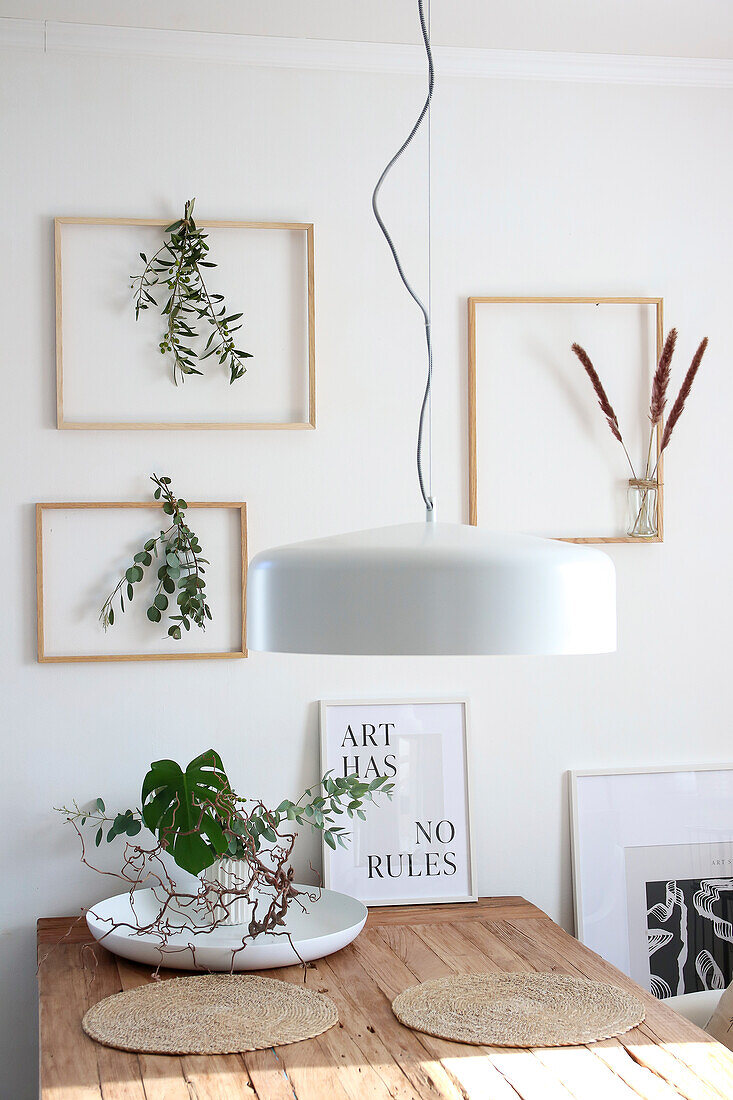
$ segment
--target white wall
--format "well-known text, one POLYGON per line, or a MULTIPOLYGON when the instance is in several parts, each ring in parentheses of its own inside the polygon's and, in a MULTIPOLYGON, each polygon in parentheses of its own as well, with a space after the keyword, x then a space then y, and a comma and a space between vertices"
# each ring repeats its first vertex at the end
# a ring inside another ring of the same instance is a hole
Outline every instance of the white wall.
MULTIPOLYGON (((730 8, 723 0, 698 0, 693 6, 686 0, 532 0, 459 0, 425 0, 425 12, 432 6, 432 33, 435 44, 515 50, 566 51, 716 58, 730 58, 733 41, 730 8)), ((118 0, 0 0, 0 16, 137 27, 172 28, 217 32, 355 41, 407 43, 420 41, 415 0, 272 0, 206 0, 206 4, 196 0, 118 0)))
MULTIPOLYGON (((447 79, 439 88, 434 118, 435 481, 441 519, 467 518, 465 299, 470 294, 664 294, 668 320, 681 330, 676 379, 699 338, 708 333, 711 347, 667 461, 667 538, 664 546, 610 548, 618 569, 620 648, 614 656, 534 659, 369 659, 254 655, 245 661, 39 666, 35 660, 34 501, 142 498, 150 470, 169 471, 184 496, 248 501, 251 553, 270 544, 421 516, 413 465, 415 417, 424 374, 420 318, 400 288, 368 207, 372 182, 411 122, 423 87, 416 77, 288 70, 5 50, 1 57, 2 133, 0 201, 3 516, 3 747, 0 1037, 8 1096, 31 1097, 34 1089, 34 922, 39 915, 71 913, 102 895, 104 886, 78 864, 74 841, 50 808, 102 793, 110 805, 130 803, 149 760, 169 754, 181 760, 216 745, 239 789, 277 800, 298 791, 318 774, 317 699, 466 694, 472 702, 478 880, 482 894, 523 894, 568 925, 572 909, 564 770, 572 767, 730 760, 730 477, 733 443, 726 418, 733 401, 729 302, 732 91, 447 79), (194 193, 201 213, 216 217, 312 220, 316 225, 318 428, 315 433, 65 433, 54 430, 53 214, 169 216, 194 193)), ((390 186, 384 205, 412 271, 425 259, 423 181, 417 153, 390 186)), ((317 859, 317 843, 307 835, 298 847, 298 867, 317 859)))

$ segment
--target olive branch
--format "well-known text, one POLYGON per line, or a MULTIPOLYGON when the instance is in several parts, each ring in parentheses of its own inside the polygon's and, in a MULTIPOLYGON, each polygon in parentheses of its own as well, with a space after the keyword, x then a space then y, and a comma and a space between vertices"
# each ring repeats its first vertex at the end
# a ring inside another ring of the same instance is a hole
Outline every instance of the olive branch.
POLYGON ((196 365, 214 354, 229 371, 231 384, 247 371, 243 361, 253 355, 236 348, 233 334, 243 326, 233 324, 243 316, 241 312, 228 314, 223 295, 209 292, 201 268, 213 268, 218 265, 206 258, 209 252, 207 236, 196 224, 193 217, 195 198, 185 202, 184 217, 166 227, 164 232, 170 235, 149 260, 143 251, 139 254, 145 266, 141 275, 131 275, 131 288, 135 294, 135 316, 137 321, 141 313, 151 307, 160 308, 152 287, 166 287, 169 294, 161 312, 166 319, 166 327, 159 348, 163 355, 170 354, 173 358, 173 381, 177 386, 179 374, 183 382, 186 375, 203 375, 196 365), (191 342, 200 335, 194 325, 199 321, 206 321, 212 330, 200 357, 191 342))

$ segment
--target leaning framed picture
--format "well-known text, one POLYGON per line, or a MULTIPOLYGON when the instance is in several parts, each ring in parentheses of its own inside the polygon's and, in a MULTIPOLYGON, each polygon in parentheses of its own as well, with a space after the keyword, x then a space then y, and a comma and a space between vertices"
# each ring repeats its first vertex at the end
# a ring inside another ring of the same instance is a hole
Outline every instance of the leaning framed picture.
MULTIPOLYGON (((247 543, 246 506, 245 502, 189 502, 187 517, 205 556, 206 601, 211 613, 204 618, 204 630, 194 624, 178 638, 170 637, 167 629, 180 598, 162 595, 158 570, 163 559, 156 554, 129 600, 131 585, 117 589, 146 543, 156 537, 167 518, 153 502, 56 502, 36 504, 37 622, 38 662, 43 663, 246 658, 246 589, 247 543), (111 592, 116 592, 112 618, 105 624, 101 612, 111 592), (165 610, 152 617, 145 611, 157 597, 165 610)), ((175 593, 173 581, 165 591, 175 593)))
POLYGON ((663 343, 663 299, 654 297, 479 297, 468 298, 468 487, 470 524, 583 543, 655 543, 663 540, 663 464, 660 454, 663 423, 652 432, 648 417, 651 383, 663 343), (641 478, 656 461, 656 534, 630 535, 630 477, 641 478), (618 418, 633 470, 600 411, 591 384, 571 348, 576 341, 586 350, 602 379, 618 418))
POLYGON ((324 886, 345 892, 372 906, 473 901, 477 895, 471 831, 467 700, 437 700, 412 701, 320 702, 321 768, 338 776, 357 774, 366 781, 386 774, 394 784, 393 800, 379 799, 362 820, 357 817, 344 821, 351 834, 348 844, 333 851, 324 844, 324 886))
POLYGON ((202 316, 187 315, 188 334, 183 341, 195 354, 196 374, 176 371, 169 346, 163 355, 170 319, 181 307, 181 291, 163 276, 150 286, 158 306, 144 298, 141 310, 135 312, 141 274, 161 249, 167 226, 165 219, 63 217, 55 218, 57 428, 85 430, 194 430, 209 429, 308 430, 315 427, 315 307, 314 228, 313 223, 201 220, 208 246, 204 290, 213 310, 226 307, 224 321, 238 325, 230 330, 246 370, 232 383, 229 365, 212 352, 221 340, 202 316), (164 315, 160 314, 169 294, 175 306, 164 315))
POLYGON ((733 979, 733 764, 580 772, 570 772, 570 790, 576 932, 580 940, 660 998, 707 989, 724 989, 733 979))

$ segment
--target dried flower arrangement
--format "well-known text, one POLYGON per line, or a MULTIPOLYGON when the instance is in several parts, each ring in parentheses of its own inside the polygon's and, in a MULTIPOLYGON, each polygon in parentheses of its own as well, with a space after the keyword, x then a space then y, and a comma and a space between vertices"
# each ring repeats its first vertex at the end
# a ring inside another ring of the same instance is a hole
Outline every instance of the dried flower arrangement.
POLYGON ((143 251, 139 255, 145 266, 141 274, 131 277, 131 287, 135 295, 135 319, 150 307, 161 308, 154 295, 156 286, 166 287, 167 297, 161 311, 167 326, 158 347, 162 355, 170 354, 173 359, 173 381, 177 386, 179 373, 182 383, 187 375, 203 375, 195 364, 216 354, 220 365, 229 370, 230 384, 243 376, 246 370, 243 360, 253 356, 236 347, 232 334, 243 326, 234 324, 244 315, 240 312, 228 314, 223 295, 208 291, 201 269, 218 266, 209 257, 208 235, 197 226, 193 217, 195 198, 185 202, 183 217, 165 228, 167 238, 149 260, 143 251), (200 356, 191 342, 200 335, 193 326, 199 321, 204 321, 212 328, 207 342, 200 356))
MULTIPOLYGON (((273 810, 260 800, 243 798, 234 791, 218 753, 211 748, 190 762, 184 772, 174 760, 153 761, 142 783, 140 807, 109 815, 101 797, 84 806, 57 807, 79 836, 82 864, 99 871, 88 859, 84 829, 93 827, 96 847, 124 835, 126 839, 119 872, 100 871, 124 883, 131 895, 141 887, 153 888, 157 912, 153 921, 135 929, 137 934, 150 933, 163 948, 172 934, 182 931, 208 932, 235 921, 230 916, 239 900, 246 900, 249 920, 242 928, 241 946, 233 950, 231 965, 247 943, 265 932, 290 938, 283 926, 290 903, 302 904, 293 883, 293 870, 289 861, 296 840, 295 825, 309 825, 322 832, 329 847, 347 846, 349 831, 337 822, 340 816, 365 818, 365 808, 381 793, 391 800, 394 786, 384 775, 365 782, 356 775, 335 777, 329 772, 295 802, 285 799, 273 810), (168 870, 164 856, 166 852, 180 869, 199 878, 195 888, 182 886, 168 870), (237 873, 216 875, 219 865, 237 860, 237 873), (136 839, 145 826, 149 832, 148 842, 136 839)), ((316 901, 320 890, 314 886, 310 899, 316 901)))
POLYGON ((633 482, 642 486, 638 514, 630 526, 630 534, 638 534, 639 521, 646 509, 651 484, 655 484, 659 462, 670 441, 672 434, 684 408, 708 343, 707 336, 701 341, 685 376, 666 423, 657 455, 653 455, 653 444, 656 429, 661 422, 667 402, 667 392, 671 375, 671 363, 677 340, 677 330, 673 327, 667 335, 653 379, 649 411, 650 435, 643 478, 639 479, 623 439, 616 415, 597 372, 586 350, 576 342, 572 346, 572 350, 578 358, 590 380, 602 411, 613 435, 622 446, 632 474, 633 482))

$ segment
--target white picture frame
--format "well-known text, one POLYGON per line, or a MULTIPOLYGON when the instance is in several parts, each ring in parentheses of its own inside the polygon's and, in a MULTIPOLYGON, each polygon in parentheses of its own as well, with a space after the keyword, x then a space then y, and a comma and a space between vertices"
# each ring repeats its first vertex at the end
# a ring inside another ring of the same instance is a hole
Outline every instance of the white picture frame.
POLYGON ((469 705, 467 699, 453 699, 329 701, 320 702, 321 769, 338 775, 351 774, 357 769, 362 778, 373 778, 378 774, 390 774, 395 785, 392 801, 378 796, 376 804, 366 803, 366 819, 338 819, 351 832, 346 846, 332 850, 323 842, 324 886, 359 898, 369 906, 470 902, 478 900, 471 824, 469 762, 469 705))
POLYGON ((733 946, 728 959, 727 934, 711 947, 726 913, 714 912, 716 899, 704 894, 724 894, 727 906, 733 901, 733 763, 569 772, 569 786, 574 908, 577 938, 657 996, 664 997, 706 988, 721 988, 733 978, 733 946), (716 974, 715 952, 722 946, 729 974, 716 974), (672 951, 674 967, 661 960, 672 951), (696 925, 709 921, 702 936, 696 925))

